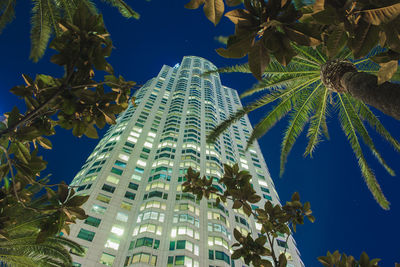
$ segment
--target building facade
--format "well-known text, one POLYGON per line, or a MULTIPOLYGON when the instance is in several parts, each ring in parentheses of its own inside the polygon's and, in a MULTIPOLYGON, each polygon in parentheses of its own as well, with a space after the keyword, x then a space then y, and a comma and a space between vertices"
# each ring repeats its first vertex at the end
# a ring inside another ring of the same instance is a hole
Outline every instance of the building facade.
MULTIPOLYGON (((206 136, 211 130, 242 106, 236 91, 222 85, 218 74, 200 76, 205 71, 216 68, 212 63, 200 57, 188 56, 174 67, 163 66, 158 76, 148 81, 135 95, 135 106, 131 104, 100 141, 72 182, 79 194, 91 195, 84 207, 89 217, 71 227, 70 237, 84 246, 87 251, 84 257, 74 256, 75 266, 177 266, 198 267, 247 266, 240 260, 231 260, 231 246, 234 242, 233 229, 237 229, 245 235, 250 232, 256 237, 261 227, 241 211, 235 211, 224 205, 217 206, 212 199, 199 201, 191 194, 182 192, 185 171, 190 167, 217 181, 223 174, 223 163, 232 164, 239 163, 240 168, 248 170, 253 176, 252 182, 256 191, 264 199, 256 205, 260 206, 268 200, 279 204, 279 198, 257 142, 248 151, 244 150, 252 129, 248 117, 244 117, 222 134, 216 143, 211 145, 206 143, 206 136)), ((286 251, 290 266, 303 266, 293 239, 286 241, 283 236, 278 238, 277 251, 286 251)), ((216 184, 219 190, 224 190, 216 184)))

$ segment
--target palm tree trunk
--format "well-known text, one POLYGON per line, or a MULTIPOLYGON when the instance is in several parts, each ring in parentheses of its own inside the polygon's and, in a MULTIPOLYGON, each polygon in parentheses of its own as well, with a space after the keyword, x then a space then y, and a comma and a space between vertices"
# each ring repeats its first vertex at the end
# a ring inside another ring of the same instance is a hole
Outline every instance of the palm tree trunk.
POLYGON ((380 85, 377 84, 377 77, 374 75, 362 72, 351 72, 353 71, 344 73, 340 79, 340 82, 343 88, 354 97, 392 117, 400 121, 400 84, 386 82, 380 85))

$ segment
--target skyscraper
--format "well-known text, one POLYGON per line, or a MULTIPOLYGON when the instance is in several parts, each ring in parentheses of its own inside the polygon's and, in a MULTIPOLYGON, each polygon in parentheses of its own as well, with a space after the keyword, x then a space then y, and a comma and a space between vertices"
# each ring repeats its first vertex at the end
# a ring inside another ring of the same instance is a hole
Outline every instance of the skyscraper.
MULTIPOLYGON (((182 192, 185 171, 190 167, 217 181, 223 174, 223 163, 232 164, 239 163, 240 168, 248 170, 253 176, 252 184, 257 193, 263 197, 260 206, 268 200, 279 204, 279 199, 257 142, 246 152, 244 148, 251 131, 251 126, 247 116, 231 127, 212 145, 206 143, 206 136, 211 130, 242 106, 236 91, 222 85, 218 74, 200 76, 205 71, 216 68, 212 63, 200 57, 189 56, 183 58, 182 62, 173 67, 163 66, 158 76, 148 81, 135 95, 135 105, 130 105, 100 141, 72 182, 79 194, 87 194, 91 196, 84 207, 90 217, 72 226, 70 237, 87 248, 86 256, 82 257, 74 256, 75 266, 185 266, 189 267, 246 266, 241 260, 230 260, 231 246, 234 242, 233 231, 234 227, 247 236, 250 231, 256 237, 261 227, 241 211, 235 211, 224 205, 217 206, 212 199, 199 201, 191 194, 182 192)), ((293 239, 286 241, 284 236, 278 238, 276 251, 284 251, 286 247, 290 266, 303 266, 293 239)), ((216 184, 218 190, 224 190, 216 184)))

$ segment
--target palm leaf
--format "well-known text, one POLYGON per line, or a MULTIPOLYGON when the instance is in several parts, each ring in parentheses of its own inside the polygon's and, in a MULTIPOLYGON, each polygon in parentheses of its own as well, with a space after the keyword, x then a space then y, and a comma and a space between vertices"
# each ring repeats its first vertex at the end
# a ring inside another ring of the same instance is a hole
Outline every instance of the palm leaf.
POLYGON ((303 92, 298 102, 294 107, 291 113, 291 119, 289 120, 288 127, 285 131, 282 143, 280 162, 280 175, 282 176, 287 158, 296 140, 303 130, 305 125, 308 121, 312 112, 315 107, 313 104, 314 99, 316 99, 317 93, 322 84, 320 83, 315 86, 310 86, 309 90, 303 92))
POLYGON ((356 130, 359 134, 363 141, 370 149, 373 154, 383 166, 387 171, 390 175, 394 176, 395 174, 393 170, 388 166, 380 154, 375 147, 375 146, 364 125, 351 102, 352 97, 346 94, 343 94, 342 96, 344 107, 350 115, 350 116, 353 120, 353 124, 356 130))
POLYGON ((230 126, 242 117, 252 111, 275 101, 289 96, 297 90, 303 89, 317 80, 319 78, 314 78, 296 86, 288 88, 275 90, 272 92, 265 95, 260 99, 248 105, 242 109, 239 109, 236 113, 232 115, 226 120, 219 125, 214 129, 207 138, 207 142, 210 143, 214 142, 218 136, 230 126))
POLYGON ((4 0, 0 1, 0 13, 1 11, 0 20, 0 34, 5 27, 5 26, 13 20, 15 16, 15 6, 16 0, 4 0))
POLYGON ((218 73, 251 73, 248 63, 245 64, 237 65, 219 68, 217 69, 207 71, 203 73, 202 74, 203 77, 211 74, 218 73))
POLYGON ((242 98, 252 95, 252 94, 261 92, 265 90, 276 88, 283 88, 288 87, 292 85, 319 76, 319 72, 317 73, 312 71, 308 72, 305 72, 303 76, 297 73, 289 73, 281 75, 269 75, 251 88, 246 91, 239 96, 242 98), (309 75, 306 74, 309 73, 309 75))
POLYGON ((315 115, 311 118, 310 122, 310 126, 307 135, 309 141, 305 151, 304 156, 310 155, 312 158, 312 154, 316 147, 320 143, 322 134, 321 132, 321 128, 325 128, 325 131, 327 131, 326 122, 326 114, 328 94, 328 89, 324 87, 324 90, 321 90, 319 94, 318 104, 317 105, 315 115))
POLYGON ((361 118, 367 121, 369 125, 373 128, 385 139, 391 144, 396 151, 400 152, 400 144, 396 139, 392 137, 388 130, 386 130, 386 129, 377 117, 373 113, 366 104, 361 101, 354 99, 353 100, 354 102, 359 114, 361 118))
POLYGON ((68 0, 59 0, 58 2, 58 6, 60 10, 62 10, 64 15, 67 20, 67 21, 72 22, 73 16, 74 13, 77 7, 77 6, 74 1, 68 0))
POLYGON ((372 171, 368 165, 364 157, 356 132, 355 128, 353 124, 353 119, 351 118, 344 105, 343 100, 340 94, 336 94, 339 100, 339 120, 341 124, 343 130, 346 135, 353 150, 358 160, 362 175, 366 183, 368 188, 380 206, 384 209, 388 210, 390 204, 385 197, 372 171))
POLYGON ((292 109, 292 102, 293 96, 291 96, 284 99, 283 99, 275 106, 272 109, 254 128, 250 137, 247 144, 246 150, 252 145, 255 140, 260 138, 269 131, 270 127, 271 128, 281 119, 292 109))
POLYGON ((120 13, 125 17, 128 18, 132 18, 139 19, 140 15, 136 12, 127 4, 122 0, 103 0, 103 1, 108 3, 113 6, 118 8, 120 13))
POLYGON ((33 0, 34 6, 32 10, 32 17, 31 22, 32 26, 31 31, 31 49, 30 58, 36 63, 43 55, 49 41, 52 31, 52 25, 51 18, 49 15, 49 8, 46 0, 33 0))
POLYGON ((50 18, 52 26, 53 29, 57 36, 61 35, 60 34, 60 32, 58 24, 60 20, 61 17, 60 10, 55 4, 53 0, 47 0, 47 4, 48 14, 50 18))

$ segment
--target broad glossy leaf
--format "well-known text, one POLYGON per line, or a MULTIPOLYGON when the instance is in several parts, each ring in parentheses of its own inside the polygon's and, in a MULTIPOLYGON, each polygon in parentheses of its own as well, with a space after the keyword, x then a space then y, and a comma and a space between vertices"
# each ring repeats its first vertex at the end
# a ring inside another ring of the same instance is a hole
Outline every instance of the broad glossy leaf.
POLYGON ((251 70, 254 76, 259 80, 261 80, 262 76, 263 73, 269 63, 270 59, 270 57, 266 48, 265 48, 262 40, 256 42, 254 46, 250 49, 248 57, 250 70, 251 70))
POLYGON ((216 52, 221 56, 227 58, 241 58, 245 56, 251 48, 254 37, 253 33, 247 34, 249 35, 239 37, 235 36, 230 36, 228 40, 228 45, 226 49, 224 48, 220 48, 216 49, 216 52))
POLYGON ((199 8, 199 6, 205 3, 205 0, 192 0, 184 6, 186 7, 185 8, 191 9, 195 9, 199 8))
POLYGON ((348 44, 353 53, 354 57, 357 59, 367 55, 376 45, 378 41, 379 35, 379 27, 375 26, 364 21, 361 21, 357 26, 355 30, 355 35, 349 39, 348 44))
POLYGON ((225 7, 224 4, 223 0, 206 0, 203 9, 206 16, 214 25, 217 25, 222 17, 224 10, 225 7))
POLYGON ((393 75, 397 70, 398 66, 398 60, 393 60, 386 63, 381 63, 379 64, 381 67, 378 72, 378 85, 390 80, 393 75))
POLYGON ((327 54, 330 59, 335 58, 345 45, 347 41, 348 37, 343 25, 343 24, 340 25, 336 27, 335 27, 333 31, 328 35, 326 44, 327 54))
POLYGON ((242 3, 242 0, 225 0, 226 4, 231 7, 234 6, 238 5, 242 3))
POLYGON ((295 42, 300 45, 309 46, 315 46, 320 44, 322 42, 321 41, 317 39, 307 35, 300 31, 292 28, 290 27, 284 27, 284 30, 287 36, 290 40, 295 42))
POLYGON ((399 16, 400 12, 400 3, 397 3, 392 5, 373 9, 369 9, 360 11, 363 15, 363 19, 370 23, 374 25, 378 25, 389 22, 390 21, 399 16))

